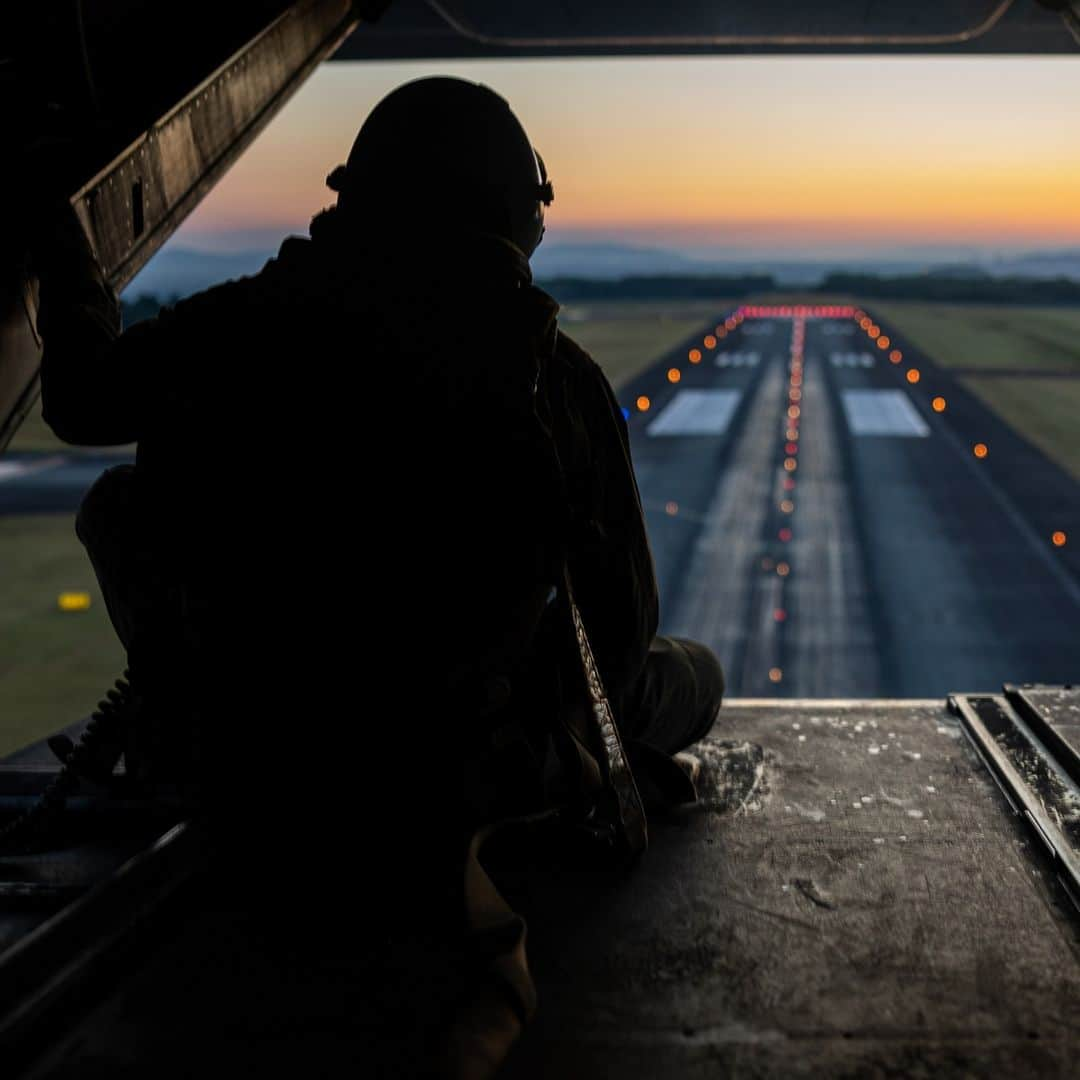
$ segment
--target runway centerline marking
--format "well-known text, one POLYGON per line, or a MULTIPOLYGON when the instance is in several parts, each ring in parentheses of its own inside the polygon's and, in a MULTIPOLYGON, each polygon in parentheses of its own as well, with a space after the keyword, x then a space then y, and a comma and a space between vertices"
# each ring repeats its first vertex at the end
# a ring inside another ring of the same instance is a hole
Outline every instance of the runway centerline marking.
POLYGON ((842 390, 842 398, 846 419, 853 435, 876 436, 929 437, 930 429, 903 390, 842 390))
POLYGON ((674 397, 646 428, 646 434, 651 437, 694 435, 723 435, 736 411, 741 394, 738 390, 710 390, 692 389, 679 391, 674 397))

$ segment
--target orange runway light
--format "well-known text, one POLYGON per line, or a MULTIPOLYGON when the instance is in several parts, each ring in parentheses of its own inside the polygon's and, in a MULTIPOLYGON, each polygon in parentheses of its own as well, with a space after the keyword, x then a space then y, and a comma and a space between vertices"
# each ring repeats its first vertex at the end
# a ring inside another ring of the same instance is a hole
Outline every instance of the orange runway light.
POLYGON ((935 396, 932 401, 932 407, 935 412, 941 413, 945 411, 947 406, 946 399, 941 396, 935 396))
POLYGON ((973 453, 977 458, 982 459, 988 455, 988 447, 982 443, 976 443, 973 448, 973 453))
POLYGON ((668 381, 674 384, 679 382, 681 379, 681 372, 676 368, 671 368, 667 373, 667 377, 668 381))
POLYGON ((705 336, 703 343, 707 349, 712 349, 716 347, 717 341, 716 337, 710 334, 705 336))
POLYGON ((665 508, 665 512, 670 516, 674 516, 678 514, 679 508, 678 503, 674 501, 667 501, 665 508))
POLYGON ((784 562, 779 562, 776 567, 776 571, 779 576, 784 577, 788 576, 790 572, 790 567, 788 563, 784 562))
POLYGON ((636 405, 639 411, 643 412, 648 410, 651 404, 650 400, 647 396, 643 395, 637 398, 636 405))
POLYGON ((862 329, 867 330, 873 325, 872 321, 869 317, 863 316, 860 320, 859 324, 862 329))
POLYGON ((794 427, 788 427, 785 433, 787 439, 791 441, 796 441, 799 437, 798 429, 794 427))
POLYGON ((884 350, 889 348, 890 343, 890 339, 886 336, 882 335, 877 340, 877 345, 880 349, 884 350))
POLYGON ((769 670, 768 677, 771 682, 775 684, 781 682, 783 676, 782 669, 774 667, 769 670))
POLYGON ((1066 532, 1058 530, 1052 534, 1051 539, 1054 546, 1059 547, 1065 546, 1067 539, 1066 532))
POLYGON ((738 326, 738 321, 734 318, 729 318, 725 320, 725 326, 729 332, 733 330, 738 326))
POLYGON ((700 363, 702 356, 701 352, 695 348, 689 351, 688 356, 689 361, 695 364, 700 363))
POLYGON ((897 349, 890 352, 889 357, 890 361, 894 364, 899 364, 903 358, 903 353, 897 349))
POLYGON ((920 381, 921 375, 918 369, 912 368, 907 371, 906 376, 907 381, 912 384, 916 384, 920 381))
POLYGON ((788 417, 792 419, 798 419, 800 415, 800 408, 796 405, 790 405, 787 411, 788 417))
POLYGON ((794 512, 794 504, 792 500, 788 499, 783 499, 779 505, 781 511, 786 514, 790 514, 794 512))
POLYGON ((798 388, 792 388, 789 392, 789 398, 792 402, 796 403, 801 400, 801 390, 798 388))
POLYGON ((868 336, 872 339, 877 339, 880 335, 880 329, 876 326, 871 326, 867 331, 868 336))
POLYGON ((788 457, 784 459, 783 468, 788 472, 794 472, 797 468, 797 460, 793 457, 788 457))

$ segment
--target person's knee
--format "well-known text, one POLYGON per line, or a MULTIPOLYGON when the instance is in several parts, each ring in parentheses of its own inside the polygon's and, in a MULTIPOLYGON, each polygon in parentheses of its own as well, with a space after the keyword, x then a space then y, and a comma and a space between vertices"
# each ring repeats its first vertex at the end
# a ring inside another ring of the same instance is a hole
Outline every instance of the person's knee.
POLYGON ((75 518, 75 531, 80 541, 91 552, 100 551, 131 516, 135 497, 134 493, 135 475, 133 465, 121 465, 105 470, 84 495, 75 518))
POLYGON ((685 639, 677 639, 687 656, 694 675, 697 721, 694 742, 705 736, 711 729, 721 706, 725 688, 724 672, 719 659, 710 648, 698 642, 685 639))

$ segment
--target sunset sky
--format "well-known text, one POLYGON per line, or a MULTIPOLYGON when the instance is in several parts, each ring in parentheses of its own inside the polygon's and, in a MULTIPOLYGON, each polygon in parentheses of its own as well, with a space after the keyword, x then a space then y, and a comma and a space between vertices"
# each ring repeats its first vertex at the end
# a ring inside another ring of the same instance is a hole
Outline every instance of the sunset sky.
POLYGON ((549 238, 602 238, 719 255, 726 251, 793 255, 887 251, 929 246, 1007 250, 1080 245, 1080 60, 1069 58, 724 58, 323 65, 178 233, 173 244, 210 250, 269 248, 286 232, 304 232, 312 214, 332 199, 323 177, 342 160, 367 111, 393 86, 426 74, 451 74, 484 82, 506 96, 544 156, 558 193, 549 217, 549 238))

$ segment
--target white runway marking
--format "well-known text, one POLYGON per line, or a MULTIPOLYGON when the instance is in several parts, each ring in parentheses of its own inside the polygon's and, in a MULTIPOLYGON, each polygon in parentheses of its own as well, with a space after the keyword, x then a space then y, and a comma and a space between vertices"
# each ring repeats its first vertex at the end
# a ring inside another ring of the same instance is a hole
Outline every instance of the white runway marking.
POLYGON ((764 321, 762 322, 753 322, 743 327, 743 333, 750 336, 772 336, 776 324, 771 321, 764 321))
POLYGON ((741 393, 733 390, 681 390, 646 428, 646 433, 651 437, 689 435, 720 435, 725 432, 736 410, 741 393))
POLYGON ((855 435, 884 436, 927 437, 930 433, 929 427, 912 404, 906 393, 901 390, 844 390, 842 394, 844 410, 851 432, 855 435))
POLYGON ((834 336, 850 336, 854 333, 854 328, 851 324, 847 323, 825 322, 823 327, 825 335, 834 336))
POLYGON ((874 355, 864 352, 859 353, 849 352, 835 352, 830 355, 830 361, 834 367, 857 367, 870 368, 874 366, 876 361, 874 355))
POLYGON ((716 357, 716 365, 720 367, 757 367, 761 355, 757 352, 738 352, 719 352, 716 357))

